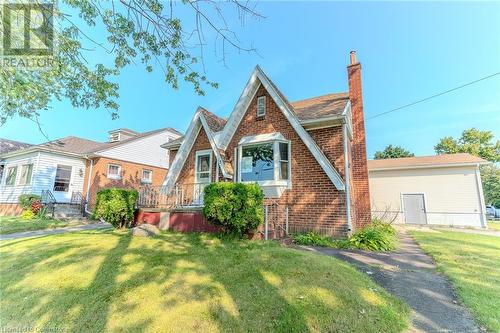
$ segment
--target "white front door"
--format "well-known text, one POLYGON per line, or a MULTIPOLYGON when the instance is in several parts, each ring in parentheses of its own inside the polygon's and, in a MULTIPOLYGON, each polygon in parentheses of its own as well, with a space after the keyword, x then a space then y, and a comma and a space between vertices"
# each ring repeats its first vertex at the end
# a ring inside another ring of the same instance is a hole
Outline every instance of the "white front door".
POLYGON ((405 223, 410 224, 426 224, 426 211, 424 198, 424 194, 402 194, 403 200, 404 209, 405 223))
POLYGON ((212 168, 212 154, 211 150, 206 150, 202 151, 196 151, 195 176, 195 182, 193 190, 193 204, 198 205, 202 205, 203 201, 204 189, 207 184, 211 183, 212 175, 211 176, 212 168))
POLYGON ((69 202, 71 198, 71 192, 70 188, 72 176, 72 166, 58 164, 56 170, 55 178, 54 180, 54 184, 51 190, 57 202, 69 202))

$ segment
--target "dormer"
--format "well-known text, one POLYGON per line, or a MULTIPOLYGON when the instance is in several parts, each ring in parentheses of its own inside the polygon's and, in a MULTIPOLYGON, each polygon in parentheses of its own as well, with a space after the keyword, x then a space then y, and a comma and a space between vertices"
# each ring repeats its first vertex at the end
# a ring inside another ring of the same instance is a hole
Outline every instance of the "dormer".
POLYGON ((117 129, 109 131, 109 142, 117 142, 121 141, 137 136, 139 133, 135 131, 125 128, 119 128, 121 129, 117 129))

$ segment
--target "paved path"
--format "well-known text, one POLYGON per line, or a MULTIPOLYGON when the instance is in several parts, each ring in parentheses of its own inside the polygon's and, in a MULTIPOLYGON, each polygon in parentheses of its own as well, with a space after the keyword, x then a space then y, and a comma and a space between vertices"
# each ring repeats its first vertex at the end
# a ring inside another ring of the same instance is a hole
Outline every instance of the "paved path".
POLYGON ((76 226, 65 227, 59 228, 30 231, 15 233, 10 234, 0 235, 0 240, 11 240, 21 238, 43 236, 48 235, 59 234, 69 232, 100 229, 111 228, 111 224, 107 223, 98 223, 94 224, 88 224, 76 226))
POLYGON ((464 306, 460 305, 447 278, 437 272, 436 267, 432 259, 422 251, 412 238, 402 231, 400 235, 400 246, 398 250, 390 253, 380 253, 355 250, 350 251, 315 247, 305 247, 306 249, 318 252, 344 260, 356 266, 359 270, 368 274, 381 286, 407 303, 413 310, 412 327, 410 332, 476 332, 480 331, 471 314, 464 306))

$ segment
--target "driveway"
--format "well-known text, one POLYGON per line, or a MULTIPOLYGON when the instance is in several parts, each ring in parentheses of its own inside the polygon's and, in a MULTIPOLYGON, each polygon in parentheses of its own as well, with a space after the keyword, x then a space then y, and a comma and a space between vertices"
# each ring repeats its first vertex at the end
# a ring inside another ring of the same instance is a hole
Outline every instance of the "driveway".
POLYGON ((33 237, 38 237, 48 235, 59 234, 69 232, 88 230, 103 229, 110 228, 113 226, 108 223, 97 223, 95 224, 86 224, 77 226, 57 228, 23 232, 8 234, 0 235, 0 241, 5 240, 11 240, 20 238, 33 237))
POLYGON ((314 247, 301 247, 307 249, 344 260, 352 264, 361 271, 370 275, 373 280, 390 292, 408 304, 413 310, 412 327, 409 332, 476 332, 480 330, 469 311, 463 306, 459 302, 448 279, 437 272, 434 262, 429 256, 424 253, 411 237, 406 234, 403 229, 400 234, 400 246, 397 251, 386 253, 369 252, 356 250, 351 251, 314 247))

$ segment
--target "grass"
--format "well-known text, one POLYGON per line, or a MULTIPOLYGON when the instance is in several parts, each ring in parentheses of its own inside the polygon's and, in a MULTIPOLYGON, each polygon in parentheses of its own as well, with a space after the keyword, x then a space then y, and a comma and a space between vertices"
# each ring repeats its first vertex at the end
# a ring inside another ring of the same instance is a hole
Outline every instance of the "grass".
POLYGON ((402 332, 408 325, 409 308, 372 282, 369 278, 345 263, 330 257, 283 247, 275 243, 255 241, 222 240, 212 235, 163 233, 153 238, 131 237, 128 233, 119 231, 84 231, 0 243, 0 321, 4 328, 33 327, 37 330, 61 330, 73 332, 188 332, 346 332, 402 332))
POLYGON ((490 220, 488 222, 487 221, 488 229, 493 230, 500 231, 500 221, 494 221, 490 220))
POLYGON ((67 221, 63 221, 52 219, 42 220, 38 219, 24 220, 17 216, 15 217, 0 217, 0 234, 7 234, 26 231, 30 231, 68 226, 71 223, 67 221))
POLYGON ((418 231, 410 231, 410 233, 420 245, 424 251, 428 253, 436 260, 438 268, 450 278, 454 285, 460 298, 466 306, 470 308, 478 321, 492 332, 500 332, 500 237, 445 231, 436 231, 432 232, 418 231))

